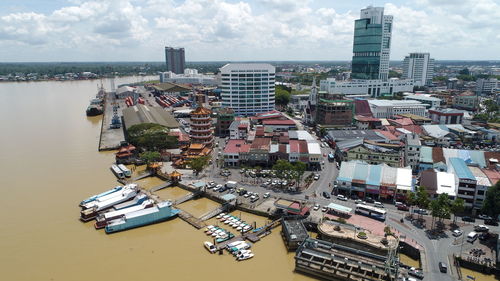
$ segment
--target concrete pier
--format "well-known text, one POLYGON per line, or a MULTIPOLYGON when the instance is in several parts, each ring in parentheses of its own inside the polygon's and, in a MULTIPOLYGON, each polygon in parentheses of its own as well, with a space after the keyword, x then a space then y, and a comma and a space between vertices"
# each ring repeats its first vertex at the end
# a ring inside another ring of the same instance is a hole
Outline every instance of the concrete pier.
POLYGON ((113 116, 113 106, 119 106, 117 113, 120 118, 122 117, 122 108, 126 107, 125 103, 121 100, 116 99, 114 92, 106 92, 104 100, 103 117, 102 121, 100 138, 99 145, 99 151, 110 150, 114 150, 120 148, 120 142, 125 140, 123 125, 123 123, 121 128, 117 129, 111 129, 110 127, 113 116))

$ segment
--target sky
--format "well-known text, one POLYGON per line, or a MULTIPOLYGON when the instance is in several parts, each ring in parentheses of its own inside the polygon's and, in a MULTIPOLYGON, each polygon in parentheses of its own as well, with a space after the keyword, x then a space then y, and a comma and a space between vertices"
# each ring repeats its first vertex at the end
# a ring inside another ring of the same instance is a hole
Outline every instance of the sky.
POLYGON ((187 61, 270 61, 293 60, 352 60, 353 21, 359 17, 359 11, 369 5, 385 7, 385 15, 394 15, 391 54, 390 60, 402 60, 409 52, 430 52, 432 57, 438 60, 500 60, 500 0, 395 0, 391 1, 335 0, 94 0, 0 0, 0 62, 105 61, 164 61, 164 46, 185 47, 187 61))

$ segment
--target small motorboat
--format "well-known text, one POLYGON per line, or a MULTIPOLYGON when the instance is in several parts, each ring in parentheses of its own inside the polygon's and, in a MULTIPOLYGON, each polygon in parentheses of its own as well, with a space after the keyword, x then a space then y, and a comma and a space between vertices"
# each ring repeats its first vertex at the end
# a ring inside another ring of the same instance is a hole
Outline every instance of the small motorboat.
POLYGON ((226 246, 228 249, 233 247, 242 243, 247 243, 245 242, 240 240, 238 241, 237 241, 230 243, 227 245, 226 246))
POLYGON ((237 256, 237 260, 240 261, 241 261, 252 258, 255 255, 252 253, 244 253, 244 254, 237 256))
POLYGON ((217 218, 215 219, 219 219, 226 215, 225 213, 221 213, 215 217, 217 218))
POLYGON ((244 228, 240 226, 239 226, 235 229, 238 231, 240 231, 244 228))
POLYGON ((235 256, 239 256, 247 253, 251 253, 251 250, 240 250, 236 252, 233 252, 234 257, 235 256))
POLYGON ((215 253, 217 249, 216 248, 214 244, 210 242, 206 241, 204 243, 205 248, 211 253, 215 253))

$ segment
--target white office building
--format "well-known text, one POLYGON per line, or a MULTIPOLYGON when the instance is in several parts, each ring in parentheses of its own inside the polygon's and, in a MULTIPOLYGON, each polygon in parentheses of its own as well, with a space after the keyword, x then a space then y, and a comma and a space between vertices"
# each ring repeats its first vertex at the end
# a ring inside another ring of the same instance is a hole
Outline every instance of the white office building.
POLYGON ((275 109, 275 67, 269 64, 257 63, 232 63, 224 65, 221 69, 221 89, 222 107, 228 107, 233 109, 237 115, 246 116, 250 116, 259 113, 267 112, 275 109))
POLYGON ((424 117, 426 116, 426 105, 418 101, 410 100, 368 100, 369 105, 374 117, 377 118, 391 118, 395 115, 404 114, 413 114, 424 117))
POLYGON ((406 56, 403 62, 403 74, 402 78, 407 79, 413 79, 416 86, 420 86, 431 85, 433 77, 434 71, 434 59, 431 59, 429 53, 410 53, 409 56, 406 56))
POLYGON ((199 74, 196 69, 185 69, 183 74, 177 74, 170 71, 166 72, 162 72, 159 74, 161 83, 169 82, 173 83, 188 84, 195 84, 213 86, 217 85, 217 81, 214 75, 199 74))
POLYGON ((498 80, 499 79, 493 78, 486 79, 480 78, 482 79, 477 79, 476 83, 476 93, 479 94, 490 94, 494 93, 496 89, 500 89, 500 84, 498 80))
POLYGON ((331 94, 341 94, 352 97, 378 97, 387 95, 391 96, 395 93, 400 92, 412 92, 414 84, 413 80, 392 78, 387 81, 377 80, 360 80, 338 81, 334 78, 328 78, 325 80, 320 80, 320 91, 325 91, 331 94))

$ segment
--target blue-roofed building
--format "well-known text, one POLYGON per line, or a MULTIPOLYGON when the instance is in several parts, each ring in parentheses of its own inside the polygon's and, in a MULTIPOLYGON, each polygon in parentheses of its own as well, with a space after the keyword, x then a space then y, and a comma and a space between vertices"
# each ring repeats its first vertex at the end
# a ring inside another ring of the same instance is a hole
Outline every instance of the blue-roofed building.
POLYGON ((336 192, 349 197, 355 195, 360 198, 370 197, 376 199, 392 200, 397 197, 403 199, 408 192, 413 190, 412 173, 410 168, 397 168, 391 167, 385 164, 375 165, 371 165, 367 163, 359 161, 343 161, 337 179, 336 192))
POLYGON ((458 184, 457 195, 458 198, 462 198, 465 202, 465 208, 473 208, 474 206, 476 190, 477 186, 477 182, 476 178, 467 165, 464 159, 456 157, 448 158, 448 172, 455 174, 455 180, 458 184))

